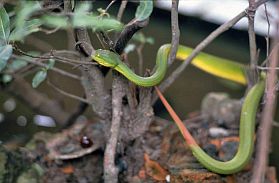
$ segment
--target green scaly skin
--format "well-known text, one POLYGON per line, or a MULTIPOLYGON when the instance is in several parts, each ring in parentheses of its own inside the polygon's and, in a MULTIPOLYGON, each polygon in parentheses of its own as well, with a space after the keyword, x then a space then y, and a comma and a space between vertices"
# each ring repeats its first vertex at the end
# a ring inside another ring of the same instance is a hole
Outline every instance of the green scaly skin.
POLYGON ((199 146, 195 145, 190 145, 191 151, 192 149, 193 154, 198 160, 201 164, 211 171, 216 173, 223 174, 230 174, 238 172, 242 170, 247 164, 250 160, 253 152, 254 144, 254 136, 256 116, 257 110, 262 96, 264 92, 265 82, 262 80, 255 85, 248 93, 243 104, 241 114, 240 123, 239 140, 240 138, 238 150, 234 158, 229 161, 224 162, 218 161, 214 159, 205 153, 199 146))

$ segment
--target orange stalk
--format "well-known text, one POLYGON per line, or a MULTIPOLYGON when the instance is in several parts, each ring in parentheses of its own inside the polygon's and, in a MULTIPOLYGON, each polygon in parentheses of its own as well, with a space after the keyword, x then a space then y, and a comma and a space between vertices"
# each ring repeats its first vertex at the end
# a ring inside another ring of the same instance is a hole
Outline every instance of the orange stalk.
POLYGON ((190 133, 184 125, 182 121, 178 116, 176 113, 167 101, 156 85, 155 88, 157 94, 165 107, 174 121, 178 127, 184 138, 186 142, 189 146, 196 146, 197 144, 196 142, 190 133))

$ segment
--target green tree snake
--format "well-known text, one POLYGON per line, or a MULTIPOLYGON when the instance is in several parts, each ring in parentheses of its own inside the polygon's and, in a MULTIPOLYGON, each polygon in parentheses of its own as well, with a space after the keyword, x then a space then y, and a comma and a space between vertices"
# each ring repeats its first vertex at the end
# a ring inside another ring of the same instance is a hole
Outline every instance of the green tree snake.
MULTIPOLYGON (((235 173, 243 169, 244 166, 248 163, 251 158, 254 146, 254 136, 256 115, 260 100, 264 92, 265 84, 264 79, 260 79, 258 83, 251 88, 246 97, 242 107, 240 122, 240 129, 239 134, 240 138, 238 150, 234 158, 226 162, 215 160, 204 152, 193 139, 186 140, 191 149, 193 154, 201 164, 211 171, 221 174, 230 174, 235 173)), ((143 77, 136 74, 126 65, 121 60, 120 56, 112 51, 99 49, 91 56, 93 60, 106 67, 109 67, 116 70, 125 76, 129 80, 140 86, 149 87, 158 85, 163 79, 166 73, 168 65, 167 62, 171 44, 165 44, 160 47, 157 53, 156 62, 156 70, 150 77, 143 77)), ((236 62, 204 53, 201 53, 195 57, 191 64, 204 71, 213 75, 245 85, 247 84, 244 65, 236 62)), ((184 61, 192 51, 192 49, 182 45, 179 45, 176 58, 184 61)), ((182 133, 181 126, 178 126, 182 133)), ((185 134, 181 133, 184 137, 185 134)))

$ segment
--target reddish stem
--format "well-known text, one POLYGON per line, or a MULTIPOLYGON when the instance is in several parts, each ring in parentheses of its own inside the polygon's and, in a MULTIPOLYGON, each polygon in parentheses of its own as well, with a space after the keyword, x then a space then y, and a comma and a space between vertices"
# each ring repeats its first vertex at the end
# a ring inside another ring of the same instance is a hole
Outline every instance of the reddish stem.
POLYGON ((155 88, 157 94, 165 107, 174 121, 178 127, 184 138, 186 142, 189 146, 197 146, 197 144, 196 142, 190 133, 184 125, 182 121, 178 116, 176 113, 167 101, 163 95, 160 91, 156 85, 155 88))

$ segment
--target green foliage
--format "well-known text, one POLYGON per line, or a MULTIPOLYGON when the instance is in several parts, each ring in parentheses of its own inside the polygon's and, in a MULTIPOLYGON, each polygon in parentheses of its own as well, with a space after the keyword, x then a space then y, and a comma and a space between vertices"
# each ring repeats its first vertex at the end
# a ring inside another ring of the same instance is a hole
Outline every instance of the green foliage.
POLYGON ((129 44, 125 47, 124 52, 127 54, 135 50, 136 46, 135 44, 129 44))
POLYGON ((54 28, 58 27, 63 29, 67 29, 71 27, 90 27, 94 29, 92 30, 102 30, 106 31, 107 30, 114 30, 118 31, 122 29, 123 25, 122 23, 112 18, 107 18, 101 17, 91 14, 84 14, 84 12, 82 13, 74 13, 70 20, 70 18, 65 16, 57 15, 46 15, 42 17, 43 24, 49 27, 54 28))
POLYGON ((12 76, 8 74, 4 74, 1 79, 2 82, 4 83, 8 83, 12 80, 12 76))
MULTIPOLYGON (((12 60, 7 67, 7 71, 11 72, 15 72, 23 67, 27 65, 27 64, 26 60, 30 59, 30 56, 22 55, 20 56, 19 56, 15 59, 12 60)), ((40 53, 39 52, 31 51, 26 53, 30 54, 28 55, 39 56, 40 53)))
POLYGON ((25 22, 22 27, 18 28, 17 28, 11 33, 10 38, 11 41, 22 41, 24 38, 25 37, 30 34, 36 32, 37 32, 41 29, 39 28, 42 24, 41 21, 38 19, 31 19, 33 20, 25 21, 25 22))
POLYGON ((8 44, 9 40, 10 30, 10 22, 9 17, 4 7, 1 7, 0 10, 0 71, 1 71, 6 67, 8 59, 11 57, 12 53, 12 46, 8 44))
POLYGON ((38 71, 35 75, 32 80, 32 87, 35 88, 36 88, 46 79, 47 75, 47 70, 45 69, 41 69, 43 70, 38 71))
POLYGON ((46 69, 49 70, 47 69, 52 69, 53 68, 55 64, 55 60, 53 59, 49 59, 46 69))
POLYGON ((138 32, 140 33, 136 33, 133 37, 133 40, 137 41, 141 43, 155 44, 154 43, 154 38, 150 37, 146 37, 142 32, 138 32))
POLYGON ((112 30, 119 31, 121 30, 123 26, 122 23, 114 19, 105 17, 100 17, 92 15, 82 15, 76 14, 73 20, 73 23, 74 27, 78 27, 83 26, 88 27, 92 27, 94 31, 100 30, 104 30, 104 31, 108 30, 112 30))
POLYGON ((92 28, 94 31, 99 30, 107 31, 108 30, 113 30, 118 31, 122 29, 123 25, 122 23, 113 18, 106 17, 100 16, 96 14, 90 13, 88 13, 92 7, 91 3, 89 2, 79 4, 76 8, 75 11, 71 16, 61 15, 45 15, 41 18, 44 25, 48 26, 49 27, 54 28, 58 27, 63 29, 67 29, 71 27, 85 27, 92 28))
POLYGON ((40 4, 36 1, 21 1, 21 3, 16 12, 15 25, 15 29, 19 29, 23 27, 27 19, 28 20, 33 13, 41 9, 41 8, 40 4))
POLYGON ((153 1, 151 0, 141 0, 140 3, 140 4, 137 8, 135 15, 135 18, 140 21, 142 21, 148 18, 151 14, 153 10, 153 1))
POLYGON ((8 42, 10 31, 10 22, 9 17, 5 9, 3 8, 5 7, 1 7, 0 10, 0 45, 2 46, 8 44, 8 42))
POLYGON ((55 15, 46 15, 41 18, 41 19, 44 25, 47 26, 51 28, 60 28, 67 29, 71 27, 71 25, 69 21, 69 18, 65 16, 55 15))
POLYGON ((82 13, 89 12, 92 7, 92 3, 90 1, 86 1, 84 2, 83 2, 77 5, 75 9, 75 13, 79 14, 82 13))
POLYGON ((6 45, 4 46, 0 46, 0 71, 1 71, 6 67, 8 59, 11 57, 12 53, 12 46, 10 45, 6 45))
POLYGON ((27 62, 23 61, 25 60, 16 59, 14 60, 7 66, 9 72, 10 70, 11 72, 14 71, 18 70, 23 67, 27 65, 27 62))
POLYGON ((32 80, 32 86, 33 88, 37 88, 47 77, 47 72, 48 70, 53 68, 55 63, 55 60, 53 59, 49 59, 48 62, 47 66, 43 68, 35 74, 35 75, 32 80))

